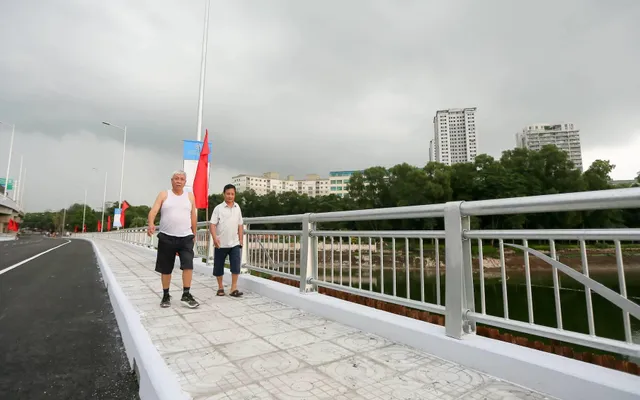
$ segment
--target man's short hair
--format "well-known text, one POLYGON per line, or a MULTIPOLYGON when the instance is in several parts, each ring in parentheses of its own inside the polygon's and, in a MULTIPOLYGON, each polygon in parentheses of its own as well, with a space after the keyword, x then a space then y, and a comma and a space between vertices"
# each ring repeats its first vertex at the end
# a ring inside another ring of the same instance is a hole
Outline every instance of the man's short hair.
POLYGON ((187 177, 186 174, 186 172, 182 170, 176 170, 172 173, 171 178, 172 179, 177 175, 181 175, 185 177, 185 181, 187 177))
POLYGON ((234 190, 234 193, 237 193, 236 187, 232 184, 228 184, 224 186, 223 193, 226 193, 227 190, 232 189, 234 190))

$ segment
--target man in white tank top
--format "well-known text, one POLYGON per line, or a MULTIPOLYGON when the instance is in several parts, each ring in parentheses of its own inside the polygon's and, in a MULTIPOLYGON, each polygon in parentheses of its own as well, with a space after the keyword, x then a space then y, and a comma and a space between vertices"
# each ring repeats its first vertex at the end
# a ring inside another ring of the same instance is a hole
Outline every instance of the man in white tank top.
POLYGON ((171 179, 172 189, 163 191, 159 193, 148 215, 148 235, 152 236, 155 231, 155 217, 160 210, 161 215, 158 236, 158 245, 155 272, 160 272, 163 290, 163 296, 160 307, 169 307, 171 298, 169 294, 170 283, 175 261, 176 252, 179 256, 182 270, 183 292, 181 302, 191 308, 197 308, 199 304, 190 293, 193 271, 195 236, 197 229, 197 213, 193 193, 183 191, 186 180, 186 173, 182 171, 175 171, 171 179))

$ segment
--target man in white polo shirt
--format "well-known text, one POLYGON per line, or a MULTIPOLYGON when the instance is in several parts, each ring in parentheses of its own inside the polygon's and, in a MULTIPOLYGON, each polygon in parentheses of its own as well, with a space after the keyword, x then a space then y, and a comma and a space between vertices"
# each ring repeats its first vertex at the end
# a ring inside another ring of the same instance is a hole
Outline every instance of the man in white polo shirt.
POLYGON ((228 184, 223 188, 224 202, 216 206, 213 211, 210 221, 210 229, 214 242, 214 263, 213 274, 217 279, 219 288, 217 292, 217 296, 225 296, 223 285, 224 266, 227 256, 229 256, 231 275, 232 273, 232 285, 230 291, 230 296, 239 297, 244 294, 237 289, 237 282, 240 271, 241 259, 241 250, 243 243, 243 220, 240 206, 235 202, 236 188, 233 184, 228 184))

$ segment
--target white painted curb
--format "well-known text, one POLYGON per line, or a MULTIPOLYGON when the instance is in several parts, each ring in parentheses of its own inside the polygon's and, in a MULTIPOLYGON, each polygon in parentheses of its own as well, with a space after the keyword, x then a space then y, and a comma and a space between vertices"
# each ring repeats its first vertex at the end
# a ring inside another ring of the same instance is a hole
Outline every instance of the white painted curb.
MULTIPOLYGON (((502 380, 550 395, 563 400, 640 400, 640 377, 619 371, 545 352, 476 335, 457 340, 446 336, 444 327, 391 313, 317 293, 301 294, 298 288, 245 274, 239 276, 239 286, 247 290, 317 315, 427 352, 433 355, 485 373, 502 380)), ((211 268, 195 258, 194 272, 213 277, 211 268)), ((155 249, 122 242, 138 249, 144 249, 156 253, 155 249)), ((230 284, 231 277, 229 271, 225 269, 224 282, 230 284)))
POLYGON ((79 238, 88 241, 92 244, 110 299, 124 344, 126 353, 130 364, 137 374, 139 383, 139 395, 141 400, 189 400, 193 398, 184 392, 183 392, 175 374, 170 370, 156 349, 146 330, 143 326, 136 311, 122 290, 108 265, 93 240, 86 238, 79 238))

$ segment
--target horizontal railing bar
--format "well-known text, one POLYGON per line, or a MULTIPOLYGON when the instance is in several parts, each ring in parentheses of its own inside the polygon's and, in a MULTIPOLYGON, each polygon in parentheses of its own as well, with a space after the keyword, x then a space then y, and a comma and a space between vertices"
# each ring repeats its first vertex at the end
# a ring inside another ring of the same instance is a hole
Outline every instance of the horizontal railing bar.
POLYGON ((534 213, 559 212, 585 210, 640 208, 640 188, 626 188, 622 189, 615 189, 534 196, 464 202, 460 205, 461 214, 471 216, 534 213))
POLYGON ((310 236, 321 237, 325 236, 328 237, 357 237, 396 238, 445 238, 445 231, 437 230, 416 230, 414 231, 314 231, 310 232, 310 236))
POLYGON ((267 274, 277 276, 284 278, 291 279, 296 281, 300 281, 300 277, 296 275, 290 274, 283 272, 275 270, 271 270, 267 268, 259 267, 248 264, 243 264, 242 267, 250 270, 267 274))
POLYGON ((634 357, 640 357, 640 345, 585 334, 569 331, 513 320, 506 320, 502 318, 475 312, 468 312, 467 317, 474 322, 498 327, 523 333, 561 341, 626 355, 634 357))
POLYGON ((582 230, 578 229, 569 229, 545 230, 541 229, 535 230, 474 230, 463 232, 464 237, 470 239, 512 239, 549 240, 553 239, 558 240, 603 240, 640 241, 640 229, 634 228, 628 229, 586 229, 582 230))
POLYGON ((249 229, 245 231, 247 234, 262 235, 279 235, 300 236, 302 235, 302 231, 294 230, 255 230, 249 229))
POLYGON ((430 204, 426 205, 407 206, 399 207, 393 207, 370 209, 361 210, 341 211, 320 213, 310 214, 310 222, 326 222, 349 221, 377 220, 427 218, 440 218, 444 217, 444 204, 430 204))
POLYGON ((293 214, 291 215, 268 216, 266 217, 256 217, 244 218, 243 221, 246 224, 272 224, 295 223, 302 223, 303 214, 293 214))
POLYGON ((374 292, 350 287, 315 279, 309 279, 309 283, 322 287, 365 297, 377 300, 391 303, 442 315, 446 314, 444 306, 421 302, 374 292))

